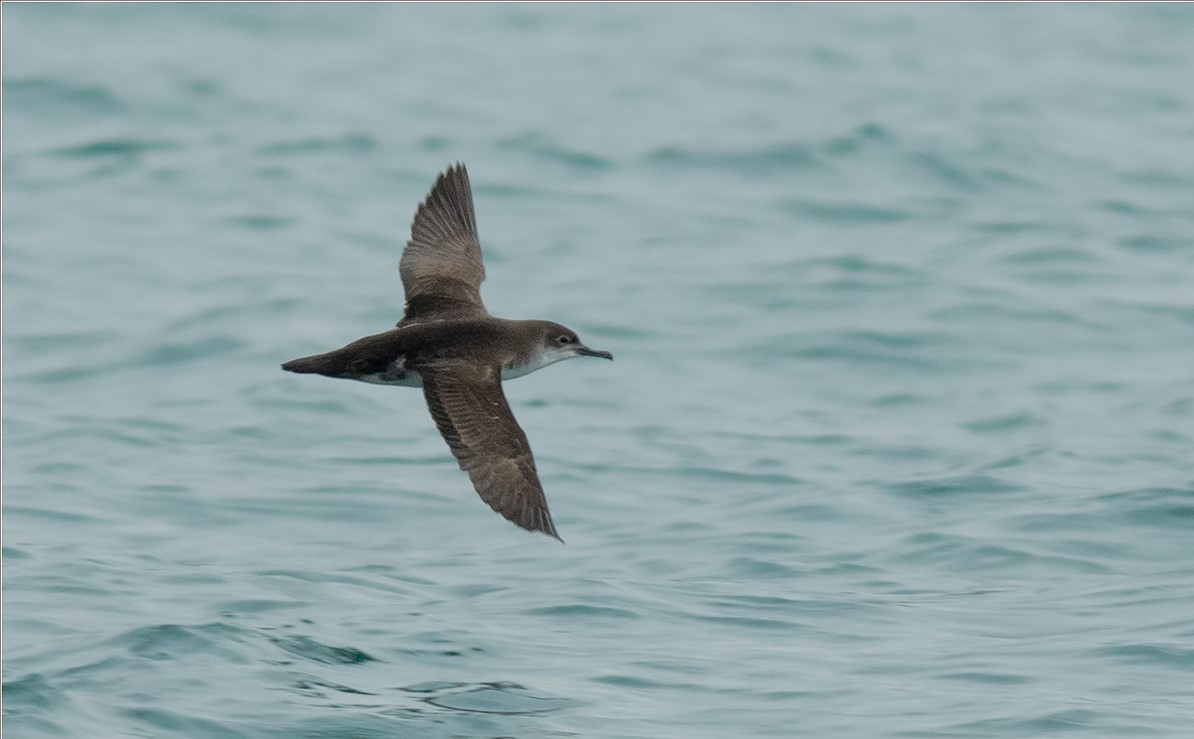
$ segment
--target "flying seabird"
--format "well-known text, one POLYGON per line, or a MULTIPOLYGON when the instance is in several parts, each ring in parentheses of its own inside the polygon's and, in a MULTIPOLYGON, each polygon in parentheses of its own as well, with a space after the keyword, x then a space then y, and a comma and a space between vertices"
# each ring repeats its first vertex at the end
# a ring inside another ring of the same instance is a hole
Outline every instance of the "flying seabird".
POLYGON ((488 314, 478 291, 485 277, 469 179, 464 164, 457 164, 441 174, 415 214, 409 239, 398 266, 405 293, 405 313, 394 329, 357 340, 337 350, 285 362, 281 369, 386 385, 422 387, 428 408, 443 438, 482 499, 496 512, 525 530, 540 531, 561 541, 551 518, 527 438, 514 417, 503 392, 501 381, 521 377, 553 363, 579 356, 613 358, 609 352, 589 349, 571 329, 550 321, 501 319, 488 314))

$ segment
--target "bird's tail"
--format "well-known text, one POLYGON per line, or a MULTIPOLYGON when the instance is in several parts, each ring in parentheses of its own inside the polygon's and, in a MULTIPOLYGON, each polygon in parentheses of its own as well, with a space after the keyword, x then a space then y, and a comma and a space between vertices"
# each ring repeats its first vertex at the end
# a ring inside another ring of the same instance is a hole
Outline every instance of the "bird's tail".
POLYGON ((339 376, 343 369, 343 361, 332 353, 314 355, 291 360, 281 365, 282 370, 303 374, 319 374, 329 376, 339 376))

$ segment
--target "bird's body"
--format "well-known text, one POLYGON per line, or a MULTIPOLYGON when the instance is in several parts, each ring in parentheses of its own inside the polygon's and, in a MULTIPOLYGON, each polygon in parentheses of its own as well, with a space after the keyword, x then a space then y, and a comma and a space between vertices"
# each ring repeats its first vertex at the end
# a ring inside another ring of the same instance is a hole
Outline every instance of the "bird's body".
POLYGON ((518 378, 554 363, 572 357, 571 353, 549 352, 546 347, 531 345, 530 351, 520 351, 519 338, 537 324, 545 324, 544 328, 566 333, 567 328, 544 321, 515 321, 490 317, 485 319, 444 320, 433 322, 412 324, 360 339, 338 350, 291 361, 283 365, 284 370, 300 373, 315 373, 358 380, 374 384, 421 388, 423 383, 419 367, 429 364, 457 361, 479 361, 499 367, 501 380, 518 378))
POLYGON ((464 165, 457 165, 441 175, 418 211, 399 268, 406 293, 406 313, 396 328, 360 339, 333 351, 292 360, 282 365, 283 370, 356 380, 376 384, 422 388, 430 411, 445 441, 483 499, 496 511, 521 527, 559 538, 550 516, 527 440, 511 413, 501 388, 501 381, 520 377, 556 362, 578 356, 613 357, 609 353, 587 349, 570 329, 550 321, 501 319, 489 315, 480 300, 479 286, 485 275, 476 230, 471 191, 464 165))

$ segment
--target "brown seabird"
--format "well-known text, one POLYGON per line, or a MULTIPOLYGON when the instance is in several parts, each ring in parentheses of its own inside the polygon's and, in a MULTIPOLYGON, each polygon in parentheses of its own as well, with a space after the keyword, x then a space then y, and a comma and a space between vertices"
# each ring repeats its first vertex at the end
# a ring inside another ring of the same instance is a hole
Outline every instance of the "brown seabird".
POLYGON ((609 352, 588 349, 572 330, 551 321, 498 319, 487 313, 478 290, 485 276, 467 170, 459 163, 441 174, 417 212, 398 268, 405 292, 405 313, 394 329, 359 339, 339 349, 286 362, 281 369, 387 385, 423 388, 425 400, 439 431, 482 499, 496 512, 526 530, 542 532, 561 541, 553 523, 526 436, 515 419, 502 390, 501 381, 522 376, 559 361, 579 356, 613 358, 609 352))

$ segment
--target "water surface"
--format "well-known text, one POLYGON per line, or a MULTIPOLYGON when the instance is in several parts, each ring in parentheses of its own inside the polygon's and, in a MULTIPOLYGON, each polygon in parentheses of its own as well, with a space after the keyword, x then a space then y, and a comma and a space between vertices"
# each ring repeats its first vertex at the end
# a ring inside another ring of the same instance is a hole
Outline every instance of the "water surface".
POLYGON ((4 728, 15 737, 792 737, 1187 736, 1194 717, 1189 686, 1194 668, 1194 87, 1194 14, 1187 5, 788 5, 606 6, 496 5, 6 4, 3 11, 3 236, 4 728), (411 216, 439 170, 459 159, 470 167, 489 275, 483 295, 495 315, 559 320, 618 361, 561 363, 506 387, 531 442, 564 545, 508 525, 479 502, 438 436, 418 392, 283 374, 277 364, 386 329, 402 314, 397 262, 411 216))

